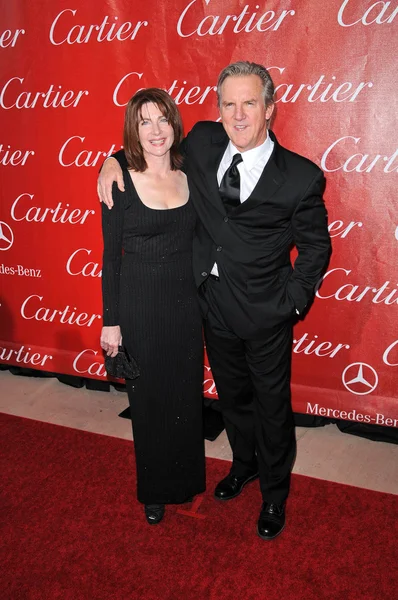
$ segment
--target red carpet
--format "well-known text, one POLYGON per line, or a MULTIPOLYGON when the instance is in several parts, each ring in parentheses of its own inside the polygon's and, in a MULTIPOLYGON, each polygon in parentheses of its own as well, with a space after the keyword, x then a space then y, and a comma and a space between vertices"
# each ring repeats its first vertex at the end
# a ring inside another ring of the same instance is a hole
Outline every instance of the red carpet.
POLYGON ((0 600, 114 600, 323 600, 389 600, 397 597, 396 572, 397 563, 396 532, 398 497, 295 475, 288 507, 288 523, 282 535, 272 542, 263 542, 256 534, 255 526, 261 502, 257 482, 247 487, 239 498, 225 504, 213 500, 212 491, 216 482, 228 471, 229 464, 218 460, 208 460, 208 491, 201 499, 196 516, 188 515, 191 505, 169 507, 163 522, 157 526, 148 526, 144 520, 142 507, 136 502, 132 442, 6 415, 0 415, 2 508, 0 574, 0 600))

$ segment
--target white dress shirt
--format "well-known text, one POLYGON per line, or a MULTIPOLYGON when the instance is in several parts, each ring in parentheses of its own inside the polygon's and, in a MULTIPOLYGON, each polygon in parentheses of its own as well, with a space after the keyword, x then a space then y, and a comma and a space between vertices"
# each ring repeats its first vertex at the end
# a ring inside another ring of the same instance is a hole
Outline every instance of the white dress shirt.
MULTIPOLYGON (((242 203, 249 198, 257 183, 273 151, 274 143, 267 133, 267 139, 259 146, 245 152, 240 152, 230 140, 226 149, 218 169, 217 174, 218 185, 220 186, 223 176, 230 165, 235 154, 241 154, 243 161, 237 165, 240 176, 240 202, 242 203)), ((217 263, 214 263, 211 274, 218 276, 218 272, 217 263)))
POLYGON ((268 134, 267 139, 259 146, 245 152, 241 152, 235 147, 231 141, 229 142, 218 169, 217 174, 218 185, 220 186, 223 176, 230 165, 235 154, 241 154, 243 161, 237 165, 240 175, 240 198, 241 204, 250 196, 260 177, 273 151, 274 143, 268 134))

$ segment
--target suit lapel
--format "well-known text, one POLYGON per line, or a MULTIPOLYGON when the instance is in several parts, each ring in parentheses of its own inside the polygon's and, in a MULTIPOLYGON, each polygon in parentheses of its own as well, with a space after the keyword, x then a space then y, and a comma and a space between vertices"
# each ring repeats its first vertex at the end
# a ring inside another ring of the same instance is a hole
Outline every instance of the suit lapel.
POLYGON ((214 135, 213 134, 211 141, 208 146, 203 149, 207 153, 207 157, 204 163, 204 170, 207 185, 210 192, 209 199, 223 214, 226 214, 225 208, 219 194, 219 188, 217 178, 217 174, 219 166, 229 142, 229 138, 224 131, 214 135))
POLYGON ((281 169, 282 159, 282 150, 277 141, 274 135, 270 132, 271 137, 274 142, 274 148, 270 158, 267 163, 257 183, 248 199, 235 209, 234 214, 240 214, 252 209, 259 205, 268 201, 286 181, 285 175, 281 169))

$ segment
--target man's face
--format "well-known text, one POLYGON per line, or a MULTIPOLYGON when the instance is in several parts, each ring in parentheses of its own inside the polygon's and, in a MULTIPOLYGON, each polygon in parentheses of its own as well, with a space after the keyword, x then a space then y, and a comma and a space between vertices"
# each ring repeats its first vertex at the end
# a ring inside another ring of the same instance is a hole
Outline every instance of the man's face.
POLYGON ((265 108, 262 90, 262 82, 259 76, 252 74, 243 76, 230 76, 226 78, 221 87, 221 100, 220 109, 221 121, 228 136, 237 149, 243 153, 260 145, 267 139, 267 131, 266 122, 271 116, 274 108, 273 104, 265 108))

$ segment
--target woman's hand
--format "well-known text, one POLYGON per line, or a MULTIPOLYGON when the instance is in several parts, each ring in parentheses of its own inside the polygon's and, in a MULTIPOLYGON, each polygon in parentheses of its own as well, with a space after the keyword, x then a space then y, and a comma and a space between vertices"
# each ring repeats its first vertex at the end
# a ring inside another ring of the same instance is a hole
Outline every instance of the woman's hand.
POLYGON ((119 189, 123 193, 125 189, 122 171, 118 162, 115 158, 110 157, 104 162, 99 175, 97 185, 97 191, 99 199, 102 203, 103 201, 110 210, 113 206, 112 191, 113 182, 116 181, 119 189))
POLYGON ((113 357, 117 355, 119 345, 121 345, 122 341, 120 326, 103 326, 101 333, 100 342, 101 348, 105 351, 107 355, 113 357))

